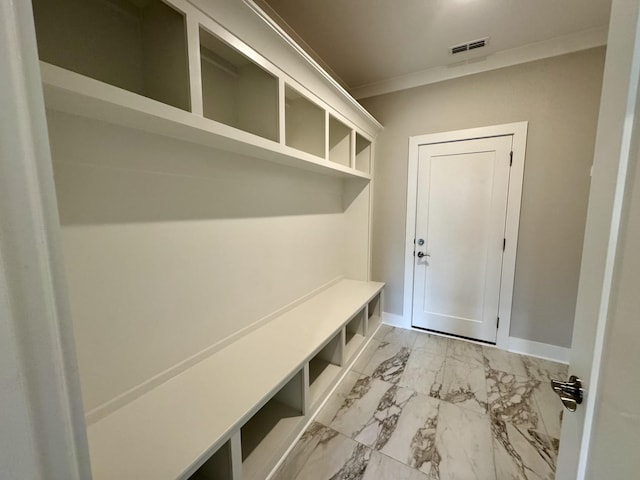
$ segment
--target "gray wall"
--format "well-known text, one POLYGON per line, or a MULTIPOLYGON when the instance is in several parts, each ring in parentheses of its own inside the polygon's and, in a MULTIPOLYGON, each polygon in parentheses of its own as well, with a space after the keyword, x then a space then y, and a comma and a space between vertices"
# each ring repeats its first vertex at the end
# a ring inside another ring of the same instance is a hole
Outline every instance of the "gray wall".
POLYGON ((571 341, 586 212, 605 53, 602 47, 361 100, 363 104, 385 127, 376 143, 372 279, 386 282, 386 310, 399 315, 403 313, 403 283, 408 143, 409 136, 529 120, 525 173, 510 336, 567 347, 571 341))

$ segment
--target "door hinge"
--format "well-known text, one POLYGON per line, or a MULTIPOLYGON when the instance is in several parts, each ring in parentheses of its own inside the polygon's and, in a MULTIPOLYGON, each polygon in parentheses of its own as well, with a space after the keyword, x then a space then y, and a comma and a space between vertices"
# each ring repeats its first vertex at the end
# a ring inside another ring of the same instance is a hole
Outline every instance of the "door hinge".
POLYGON ((506 249, 506 238, 503 238, 503 253, 506 249))
POLYGON ((511 151, 510 154, 510 167, 512 166, 513 162, 513 151, 511 151))
POLYGON ((500 319, 498 315, 497 320, 497 324, 496 328, 499 329, 500 319))

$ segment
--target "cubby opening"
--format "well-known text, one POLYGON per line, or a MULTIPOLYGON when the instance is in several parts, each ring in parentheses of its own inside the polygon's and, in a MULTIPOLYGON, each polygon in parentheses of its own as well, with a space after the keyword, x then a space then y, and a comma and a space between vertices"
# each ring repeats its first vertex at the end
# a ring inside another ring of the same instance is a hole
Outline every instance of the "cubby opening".
POLYGON ((228 441, 212 455, 194 474, 189 477, 189 480, 233 480, 231 453, 230 441, 228 441))
POLYGON ((351 136, 352 130, 341 122, 330 115, 329 118, 329 160, 347 167, 351 167, 351 136))
POLYGON ((359 171, 366 173, 370 173, 371 167, 371 142, 359 134, 356 133, 356 151, 355 168, 359 171))
POLYGON ((355 315, 345 326, 345 359, 350 360, 361 345, 365 338, 365 309, 363 309, 355 315))
POLYGON ((342 335, 340 331, 336 336, 329 341, 309 362, 309 388, 310 404, 313 405, 322 398, 323 395, 339 375, 343 361, 343 352, 342 335))
POLYGON ((33 0, 33 7, 40 60, 184 110, 190 110, 190 97, 185 15, 160 0, 33 0))
POLYGON ((201 27, 199 35, 200 39, 201 74, 202 79, 203 113, 205 117, 239 129, 278 142, 278 79, 266 71, 232 47, 201 27))
POLYGON ((302 370, 297 373, 248 421, 241 428, 242 474, 243 479, 247 480, 264 478, 293 439, 297 430, 296 429, 304 419, 305 408, 304 385, 304 375, 302 370))
POLYGON ((378 326, 381 322, 381 308, 380 293, 373 298, 373 299, 368 302, 367 309, 367 314, 368 318, 367 323, 367 327, 368 331, 374 331, 378 326))
POLYGON ((285 90, 285 141, 286 145, 311 154, 325 158, 325 111, 292 88, 286 85, 285 90))

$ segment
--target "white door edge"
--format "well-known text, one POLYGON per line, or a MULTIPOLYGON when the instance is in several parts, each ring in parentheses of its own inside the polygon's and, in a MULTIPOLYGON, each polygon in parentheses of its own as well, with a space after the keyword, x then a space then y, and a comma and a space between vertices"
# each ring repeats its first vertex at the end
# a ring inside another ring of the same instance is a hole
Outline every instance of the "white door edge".
POLYGON ((0 213, 0 354, 1 416, 3 446, 0 450, 0 478, 12 478, 84 480, 92 478, 80 386, 64 273, 58 215, 31 1, 0 2, 0 105, 0 213))
POLYGON ((503 261, 499 312, 500 322, 497 335, 496 347, 508 350, 515 268, 524 168, 528 121, 514 123, 421 135, 409 137, 409 153, 408 164, 406 229, 403 315, 410 326, 411 322, 414 282, 414 259, 413 255, 415 230, 419 146, 428 144, 450 142, 500 136, 513 135, 513 162, 509 182, 509 190, 505 232, 507 241, 503 261))

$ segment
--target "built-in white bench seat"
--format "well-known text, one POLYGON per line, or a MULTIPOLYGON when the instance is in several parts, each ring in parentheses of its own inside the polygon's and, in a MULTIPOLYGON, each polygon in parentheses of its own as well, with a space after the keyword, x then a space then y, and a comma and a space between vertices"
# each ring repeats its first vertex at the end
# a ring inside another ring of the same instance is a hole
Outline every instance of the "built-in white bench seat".
POLYGON ((305 425, 325 397, 380 324, 382 283, 341 280, 308 300, 249 333, 150 391, 89 426, 88 435, 94 480, 157 480, 181 478, 264 479, 305 425))

